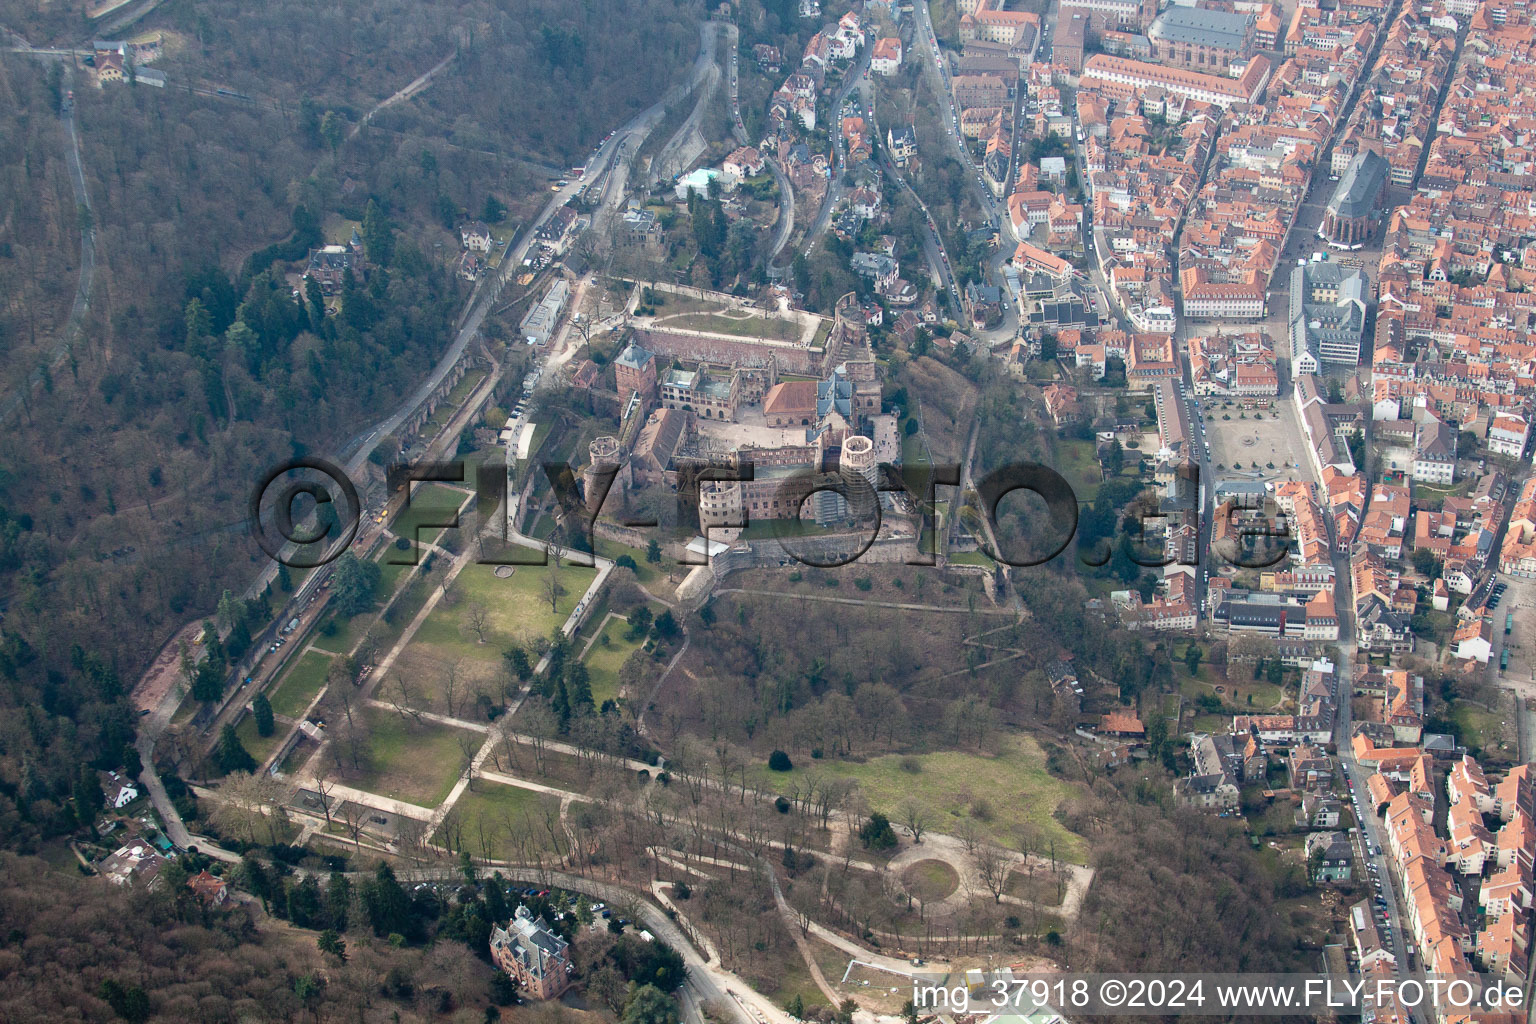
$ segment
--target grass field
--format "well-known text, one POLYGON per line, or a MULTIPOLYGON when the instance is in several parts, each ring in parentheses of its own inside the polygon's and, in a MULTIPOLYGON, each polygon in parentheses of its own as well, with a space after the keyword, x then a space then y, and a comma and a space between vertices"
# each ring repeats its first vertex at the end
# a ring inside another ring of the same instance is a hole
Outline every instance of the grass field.
POLYGON ((401 551, 391 543, 386 545, 374 560, 380 565, 380 578, 374 590, 373 608, 345 619, 334 613, 330 614, 313 640, 320 649, 338 654, 349 654, 376 620, 377 615, 387 604, 403 580, 415 567, 408 564, 398 564, 391 559, 402 561, 410 557, 428 557, 420 552, 401 551))
POLYGON ((392 711, 369 706, 364 712, 369 732, 367 764, 360 776, 348 783, 366 791, 426 807, 436 807, 445 799, 457 780, 467 758, 459 744, 460 735, 470 737, 478 748, 482 739, 481 735, 430 722, 419 724, 408 723, 392 711))
POLYGON ((1101 475, 1093 441, 1074 440, 1057 441, 1057 469, 1073 489, 1080 504, 1087 504, 1095 499, 1101 483, 1101 475))
MULTIPOLYGON (((643 638, 633 641, 626 639, 628 624, 622 617, 613 617, 607 621, 586 656, 585 663, 589 671, 591 688, 595 703, 600 708, 604 700, 618 697, 620 668, 632 653, 643 645, 643 638)), ((659 606, 652 606, 652 613, 661 611, 659 606)))
POLYGON ((1071 785, 1047 773, 1044 753, 1036 741, 1027 736, 1012 737, 1005 752, 997 756, 950 751, 911 756, 920 770, 912 772, 902 766, 909 756, 890 754, 862 762, 801 760, 789 773, 770 772, 765 765, 758 766, 756 784, 780 793, 809 773, 819 772, 840 775, 856 781, 872 808, 894 816, 908 799, 927 812, 931 828, 940 833, 955 833, 962 817, 983 799, 990 810, 985 820, 977 820, 978 829, 1011 846, 1017 843, 1016 829, 1023 824, 1034 828, 1044 849, 1054 838, 1058 857, 1081 864, 1086 856, 1086 842, 1060 824, 1052 813, 1072 791, 1071 785))
POLYGON ((258 734, 254 716, 247 714, 236 728, 236 734, 244 747, 259 764, 264 763, 284 737, 287 731, 286 727, 279 723, 270 737, 262 737, 258 734))
POLYGON ((472 496, 462 491, 438 484, 427 484, 411 489, 410 502, 395 518, 390 527, 396 535, 427 543, 434 543, 442 531, 441 527, 424 525, 450 521, 465 502, 472 500, 472 496))
POLYGON ((955 891, 959 885, 958 872, 946 862, 935 859, 925 859, 909 865, 902 873, 902 880, 912 894, 925 903, 943 899, 955 891))
POLYGON ((635 575, 638 582, 644 585, 649 585, 661 579, 662 574, 658 566, 646 562, 646 549, 629 547, 603 538, 594 538, 596 554, 600 557, 616 560, 627 555, 636 563, 635 575))
POLYGON ((1499 747, 1503 732, 1499 716, 1482 708, 1464 701, 1458 701, 1453 708, 1452 717, 1459 731, 1461 742, 1470 749, 1491 754, 1506 754, 1499 747))
POLYGON ((538 637, 547 637, 564 623, 595 577, 595 569, 562 564, 555 572, 561 591, 552 610, 546 587, 551 569, 547 566, 519 565, 509 579, 496 578, 493 565, 470 564, 463 569, 453 583, 453 602, 440 601, 413 639, 413 645, 424 644, 439 648, 443 654, 476 659, 499 659, 501 651, 514 640, 526 643, 538 637), (486 623, 484 644, 471 628, 472 608, 484 608, 486 623))
POLYGON ((287 671, 275 690, 268 697, 275 714, 297 719, 324 686, 326 675, 332 661, 331 655, 312 649, 305 652, 287 671))
POLYGON ((749 316, 737 317, 714 313, 694 313, 668 318, 657 325, 661 328, 674 328, 699 331, 732 336, 783 341, 793 341, 800 336, 802 329, 798 323, 774 317, 749 316))
MULTIPOLYGON (((547 811, 558 812, 560 801, 558 797, 518 787, 481 780, 475 782, 475 789, 463 792, 450 812, 464 824, 462 834, 464 846, 482 857, 487 846, 492 859, 514 860, 536 851, 553 852, 553 844, 545 824, 547 811)), ((563 851, 565 835, 557 831, 563 851)), ((443 842, 443 829, 436 836, 437 841, 443 842)))

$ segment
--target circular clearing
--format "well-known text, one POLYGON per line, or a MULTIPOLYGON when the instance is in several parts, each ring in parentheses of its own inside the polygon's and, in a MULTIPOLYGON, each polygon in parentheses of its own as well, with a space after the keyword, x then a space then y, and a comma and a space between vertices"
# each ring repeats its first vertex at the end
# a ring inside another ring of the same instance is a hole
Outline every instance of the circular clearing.
POLYGON ((494 570, 494 575, 496 578, 505 579, 512 577, 515 571, 515 567, 508 565, 499 565, 494 570))
POLYGON ((908 865, 901 873, 902 882, 913 896, 925 903, 929 903, 944 899, 954 893, 959 888, 959 877, 957 871, 946 862, 935 859, 924 859, 908 865))

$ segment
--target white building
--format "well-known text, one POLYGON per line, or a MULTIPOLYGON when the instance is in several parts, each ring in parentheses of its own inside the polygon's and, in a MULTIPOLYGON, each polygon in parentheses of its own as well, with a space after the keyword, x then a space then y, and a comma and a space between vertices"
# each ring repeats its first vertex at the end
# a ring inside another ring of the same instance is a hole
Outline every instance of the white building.
POLYGON ((1518 459, 1522 457, 1529 438, 1529 425, 1523 417, 1512 414, 1501 413, 1494 416, 1488 432, 1487 445, 1492 452, 1518 459))
POLYGON ((527 344, 541 347, 548 344, 552 337, 569 297, 569 287, 563 279, 558 279, 539 303, 532 308, 520 325, 521 332, 527 344))

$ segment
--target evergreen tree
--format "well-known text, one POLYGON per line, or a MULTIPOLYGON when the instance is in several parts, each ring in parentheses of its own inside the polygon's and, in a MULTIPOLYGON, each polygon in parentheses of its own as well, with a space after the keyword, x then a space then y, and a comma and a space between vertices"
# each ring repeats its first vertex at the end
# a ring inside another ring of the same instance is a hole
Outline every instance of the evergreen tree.
POLYGON ((526 649, 520 645, 516 645, 502 653, 508 671, 519 681, 526 681, 532 674, 533 666, 526 649))
POLYGON ((226 679, 224 669, 210 658, 200 663, 194 673, 191 691, 191 696, 196 700, 207 703, 217 701, 223 696, 226 679))
POLYGON ((678 1024, 679 1018, 676 1002, 653 985, 646 984, 634 987, 628 998, 620 1024, 678 1024))
POLYGON ((590 715, 596 711, 590 683, 589 672, 584 663, 578 661, 570 665, 567 674, 569 700, 572 714, 578 716, 590 715))
POLYGON ((252 701, 252 712, 258 735, 265 738, 272 736, 275 731, 275 724, 274 715, 269 701, 264 693, 258 693, 252 701))
POLYGON ((269 898, 272 894, 272 879, 265 866, 247 852, 242 859, 240 867, 245 887, 261 899, 264 909, 268 909, 269 898))
POLYGON ((558 720, 560 731, 564 733, 568 731, 572 712, 571 703, 564 679, 556 680, 552 703, 552 708, 558 720))
POLYGON ((348 959, 346 951, 346 943, 335 930, 327 929, 322 931, 317 940, 317 946, 320 952, 336 957, 340 962, 348 959))
POLYGON ((361 231, 366 256, 370 262, 380 267, 388 266, 391 261, 393 253, 392 227, 388 219, 375 201, 370 199, 365 210, 361 231))
POLYGON ((351 883, 342 872, 332 872, 327 884, 325 896, 325 914, 330 928, 338 932, 345 932, 348 927, 352 894, 351 883))
POLYGON ((219 740, 214 749, 214 763, 224 775, 239 771, 254 772, 257 767, 255 760, 244 747, 231 724, 226 723, 221 729, 219 740))
POLYGON ((323 911, 323 901, 318 882, 313 875, 308 875, 295 885, 291 885, 286 888, 288 918, 295 926, 310 928, 320 924, 323 911))
POLYGON ((373 880, 367 884, 364 894, 364 903, 370 926, 376 936, 381 937, 392 934, 404 934, 409 930, 410 922, 409 899, 387 862, 380 862, 373 880))

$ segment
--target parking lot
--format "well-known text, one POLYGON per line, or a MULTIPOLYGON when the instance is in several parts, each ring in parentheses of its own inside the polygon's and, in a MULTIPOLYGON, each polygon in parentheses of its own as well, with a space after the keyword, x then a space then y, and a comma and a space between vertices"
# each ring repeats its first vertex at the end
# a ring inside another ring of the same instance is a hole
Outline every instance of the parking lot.
POLYGON ((1500 575, 1499 580, 1507 585, 1507 589, 1493 615, 1495 627, 1495 649, 1492 670, 1500 685, 1531 700, 1536 700, 1536 580, 1500 575), (1508 668, 1500 673, 1497 660, 1502 650, 1507 648, 1511 654, 1508 668), (1512 633, 1506 637, 1503 632, 1506 613, 1514 613, 1512 633))

